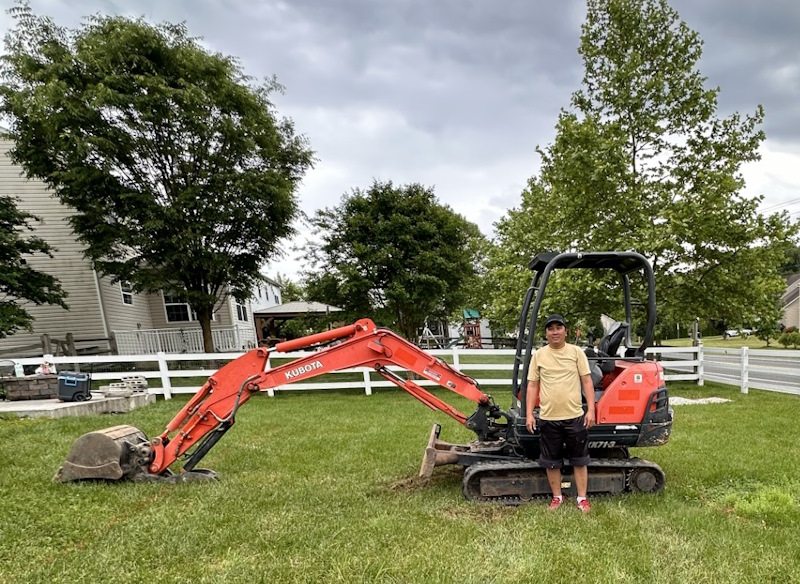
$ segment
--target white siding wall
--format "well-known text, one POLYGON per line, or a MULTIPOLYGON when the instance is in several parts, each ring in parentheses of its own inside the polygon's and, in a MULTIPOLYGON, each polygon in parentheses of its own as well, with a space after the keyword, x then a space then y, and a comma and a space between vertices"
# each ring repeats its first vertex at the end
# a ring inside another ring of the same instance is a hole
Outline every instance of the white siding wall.
MULTIPOLYGON (((187 322, 167 322, 166 315, 162 294, 153 294, 148 296, 148 301, 150 312, 152 316, 152 328, 200 328, 199 323, 195 321, 187 322)), ((215 306, 215 315, 212 323, 212 327, 219 326, 230 326, 232 323, 231 319, 230 298, 223 303, 218 302, 215 306)))
POLYGON ((282 304, 282 293, 280 287, 271 281, 262 283, 256 288, 250 301, 254 312, 259 312, 267 308, 282 304))
POLYGON ((146 294, 141 295, 133 294, 133 305, 128 305, 123 302, 119 283, 111 284, 110 278, 101 278, 100 287, 109 330, 124 330, 153 329, 153 323, 150 312, 150 303, 146 294))
POLYGON ((101 337, 105 335, 93 272, 88 261, 82 257, 82 246, 76 242, 67 221, 70 211, 51 196, 45 185, 38 181, 29 181, 21 175, 21 169, 13 165, 7 155, 12 143, 0 139, 0 194, 20 197, 18 207, 39 217, 43 221, 31 223, 36 235, 44 239, 58 251, 53 251, 53 258, 37 255, 25 258, 32 268, 54 275, 69 294, 66 301, 70 307, 68 311, 56 306, 46 306, 25 305, 26 310, 34 317, 34 332, 21 331, 0 341, 0 349, 37 342, 42 334, 47 333, 56 338, 63 339, 67 332, 72 332, 77 337, 101 337))

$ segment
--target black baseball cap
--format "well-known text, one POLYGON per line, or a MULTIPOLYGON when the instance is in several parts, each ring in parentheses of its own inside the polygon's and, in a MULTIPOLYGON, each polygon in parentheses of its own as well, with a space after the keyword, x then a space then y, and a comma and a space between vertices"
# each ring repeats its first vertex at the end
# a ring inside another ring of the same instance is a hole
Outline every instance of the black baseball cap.
POLYGON ((565 327, 566 327, 566 323, 564 319, 561 315, 557 314, 552 314, 547 317, 545 324, 545 329, 549 326, 554 323, 558 323, 565 327))

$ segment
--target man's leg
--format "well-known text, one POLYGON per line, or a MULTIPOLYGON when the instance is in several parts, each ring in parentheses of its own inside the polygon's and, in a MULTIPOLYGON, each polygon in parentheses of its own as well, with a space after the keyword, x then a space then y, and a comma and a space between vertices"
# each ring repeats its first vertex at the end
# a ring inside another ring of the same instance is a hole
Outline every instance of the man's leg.
MULTIPOLYGON (((588 475, 588 471, 587 466, 574 466, 573 471, 578 497, 586 498, 587 493, 588 475)), ((548 473, 548 480, 549 478, 549 471, 548 473)))
MULTIPOLYGON (((562 495, 561 487, 562 477, 561 468, 547 468, 546 472, 550 488, 554 497, 561 497, 562 495)), ((585 487, 584 490, 585 493, 585 487)))
POLYGON ((566 442, 567 452, 573 467, 573 474, 578 497, 582 498, 586 498, 587 494, 588 480, 588 465, 590 461, 588 450, 588 431, 584 425, 583 416, 570 421, 566 426, 567 433, 566 442))
MULTIPOLYGON (((541 420, 539 425, 540 435, 540 453, 539 464, 546 469, 546 474, 553 497, 563 500, 561 486, 561 467, 563 463, 563 440, 562 433, 559 422, 554 422, 545 420, 541 420)), ((554 506, 551 502, 551 509, 557 508, 560 502, 554 506)))

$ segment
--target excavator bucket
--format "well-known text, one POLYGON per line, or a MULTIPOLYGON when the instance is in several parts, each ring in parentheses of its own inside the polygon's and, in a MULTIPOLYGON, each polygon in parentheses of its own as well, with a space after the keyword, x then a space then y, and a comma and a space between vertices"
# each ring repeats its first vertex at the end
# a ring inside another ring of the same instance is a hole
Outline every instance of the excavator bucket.
POLYGON ((150 461, 152 450, 149 441, 144 433, 135 427, 124 424, 85 434, 76 440, 68 454, 66 460, 58 470, 53 480, 57 482, 66 482, 90 479, 107 480, 134 479, 145 473, 150 461))

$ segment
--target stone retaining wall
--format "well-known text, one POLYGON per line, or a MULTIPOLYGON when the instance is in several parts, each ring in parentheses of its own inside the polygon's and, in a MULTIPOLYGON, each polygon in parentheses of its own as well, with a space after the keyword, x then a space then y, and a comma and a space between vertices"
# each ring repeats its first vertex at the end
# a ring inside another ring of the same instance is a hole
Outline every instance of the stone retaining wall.
POLYGON ((36 375, 19 378, 4 378, 2 382, 5 389, 6 399, 10 401, 25 400, 36 400, 58 398, 58 375, 36 375))

